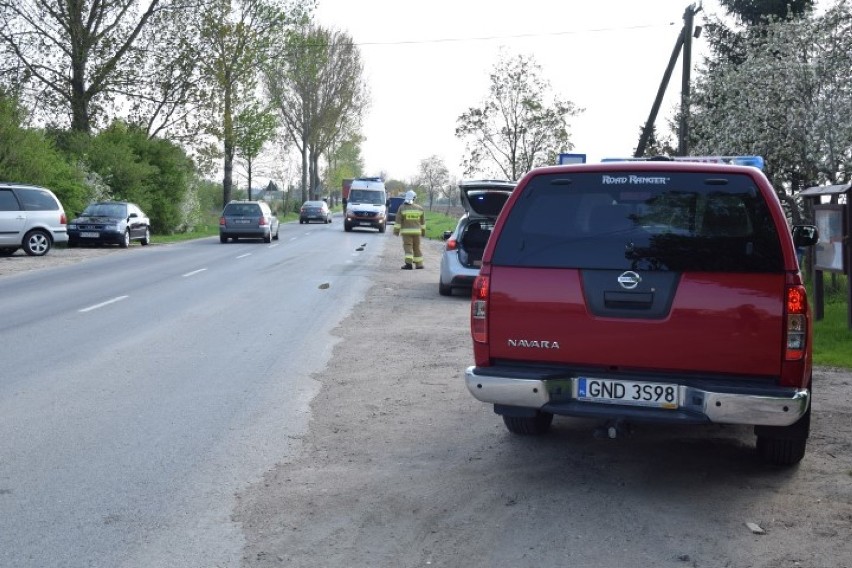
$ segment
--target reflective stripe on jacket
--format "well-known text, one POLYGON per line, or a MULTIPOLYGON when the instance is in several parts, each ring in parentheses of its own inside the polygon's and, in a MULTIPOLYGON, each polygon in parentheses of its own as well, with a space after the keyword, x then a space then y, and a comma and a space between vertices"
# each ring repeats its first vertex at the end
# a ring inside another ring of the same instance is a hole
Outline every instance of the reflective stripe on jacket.
POLYGON ((415 234, 420 235, 425 228, 425 214, 421 206, 413 203, 411 204, 404 203, 399 208, 396 214, 395 224, 399 226, 399 230, 394 232, 404 234, 415 234))

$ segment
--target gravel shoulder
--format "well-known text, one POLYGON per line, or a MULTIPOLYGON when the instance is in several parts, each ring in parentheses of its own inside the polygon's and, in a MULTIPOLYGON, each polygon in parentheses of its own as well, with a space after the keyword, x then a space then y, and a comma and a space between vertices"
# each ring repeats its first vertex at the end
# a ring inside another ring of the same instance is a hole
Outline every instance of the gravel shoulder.
POLYGON ((0 257, 0 277, 46 268, 51 268, 81 262, 91 258, 95 258, 125 250, 118 247, 82 247, 70 248, 63 246, 55 246, 45 256, 27 256, 22 250, 17 250, 13 255, 6 257, 0 257))
POLYGON ((426 243, 426 270, 400 271, 400 241, 391 236, 372 290, 334 332, 338 340, 328 367, 313 377, 323 385, 312 403, 312 419, 297 456, 280 464, 237 497, 233 519, 242 525, 246 540, 243 567, 412 567, 417 566, 478 567, 609 566, 736 567, 850 567, 852 558, 852 373, 818 369, 812 434, 808 453, 798 468, 771 469, 757 459, 751 428, 724 426, 692 427, 636 426, 630 436, 616 441, 594 437, 595 422, 557 417, 551 433, 538 439, 511 435, 488 406, 473 399, 464 386, 463 370, 471 361, 467 297, 444 298, 436 293, 441 242, 426 243))

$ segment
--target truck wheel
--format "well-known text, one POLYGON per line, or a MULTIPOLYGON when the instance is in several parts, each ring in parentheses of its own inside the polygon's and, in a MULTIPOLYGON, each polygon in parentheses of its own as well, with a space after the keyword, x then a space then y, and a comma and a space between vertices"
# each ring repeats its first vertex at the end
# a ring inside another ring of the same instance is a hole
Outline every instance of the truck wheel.
POLYGON ((553 414, 544 412, 537 412, 534 417, 520 417, 503 415, 504 424, 511 433, 523 435, 540 435, 546 433, 550 428, 553 418, 553 414))
POLYGON ((799 463, 805 455, 809 432, 811 410, 809 406, 805 414, 794 424, 784 427, 756 427, 757 440, 756 447, 761 458, 768 463, 781 466, 790 466, 799 463))
POLYGON ((790 466, 799 463, 803 458, 806 451, 807 439, 793 439, 773 438, 757 437, 757 449, 763 460, 770 464, 782 466, 790 466))

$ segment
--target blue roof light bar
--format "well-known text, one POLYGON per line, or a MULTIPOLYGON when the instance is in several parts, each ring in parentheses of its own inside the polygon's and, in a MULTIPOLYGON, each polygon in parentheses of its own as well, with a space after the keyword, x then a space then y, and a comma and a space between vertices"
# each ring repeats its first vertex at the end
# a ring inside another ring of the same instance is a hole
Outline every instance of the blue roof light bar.
MULTIPOLYGON (((666 157, 665 159, 676 161, 711 163, 737 165, 754 167, 763 170, 765 162, 763 157, 755 155, 746 155, 742 156, 680 156, 666 157)), ((642 157, 638 158, 634 157, 628 158, 604 158, 600 162, 637 161, 664 161, 664 159, 642 157)))

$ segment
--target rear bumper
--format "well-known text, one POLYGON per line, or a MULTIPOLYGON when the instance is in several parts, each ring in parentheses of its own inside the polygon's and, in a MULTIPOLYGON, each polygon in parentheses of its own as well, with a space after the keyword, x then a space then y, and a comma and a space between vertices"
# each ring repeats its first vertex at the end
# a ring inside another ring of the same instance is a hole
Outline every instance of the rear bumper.
POLYGON ((441 258, 440 275, 440 280, 441 284, 455 287, 466 288, 472 287, 475 280, 479 273, 479 268, 470 268, 463 265, 459 260, 457 251, 444 251, 441 258))
MULTIPOLYGON (((727 387, 711 380, 706 385, 677 383, 678 405, 675 410, 640 406, 583 401, 577 398, 578 378, 572 377, 555 379, 514 377, 503 374, 486 374, 472 365, 465 370, 466 386, 473 396, 481 401, 503 407, 534 409, 561 415, 656 422, 717 423, 771 426, 788 426, 799 420, 809 408, 810 394, 809 389, 767 386, 756 388, 727 387)), ((654 378, 655 383, 672 383, 654 378)))
POLYGON ((256 227, 241 229, 243 228, 237 228, 229 227, 226 229, 221 227, 219 232, 221 237, 232 238, 267 238, 271 233, 271 227, 267 225, 260 228, 256 227))
POLYGON ((66 230, 52 230, 52 238, 55 243, 67 243, 69 239, 68 234, 66 230))

